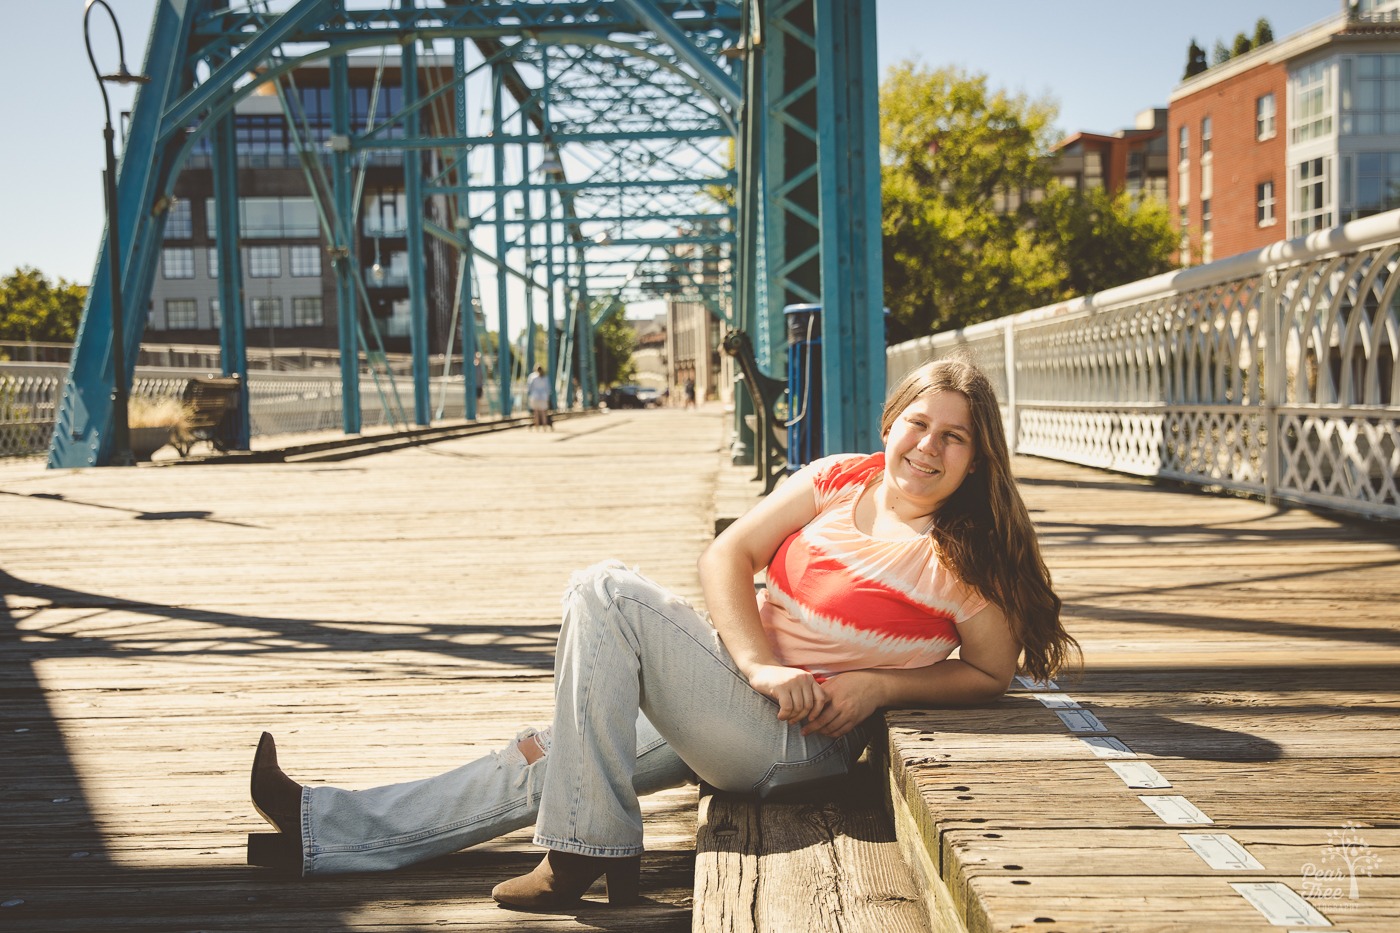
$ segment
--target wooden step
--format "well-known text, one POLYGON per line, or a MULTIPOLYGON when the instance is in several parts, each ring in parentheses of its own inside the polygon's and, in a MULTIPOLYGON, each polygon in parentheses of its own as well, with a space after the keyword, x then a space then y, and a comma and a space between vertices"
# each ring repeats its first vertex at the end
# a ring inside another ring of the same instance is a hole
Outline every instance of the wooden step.
POLYGON ((866 763, 857 777, 833 790, 760 802, 755 796, 724 793, 702 786, 697 833, 693 933, 816 933, 839 930, 896 933, 929 933, 920 886, 902 858, 884 795, 880 770, 866 763))

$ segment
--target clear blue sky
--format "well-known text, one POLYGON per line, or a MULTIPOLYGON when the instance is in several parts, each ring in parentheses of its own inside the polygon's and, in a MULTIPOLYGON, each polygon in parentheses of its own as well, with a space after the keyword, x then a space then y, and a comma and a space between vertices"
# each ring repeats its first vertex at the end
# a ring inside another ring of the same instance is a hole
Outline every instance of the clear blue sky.
MULTIPOLYGON (((1337 12, 1341 0, 1172 0, 1171 4, 1104 0, 878 0, 879 54, 882 67, 913 57, 932 67, 951 63, 989 75, 991 85, 1056 99, 1061 109, 1060 128, 1109 132, 1131 124, 1140 110, 1165 104, 1185 65, 1187 45, 1193 37, 1208 51, 1218 38, 1229 42, 1238 31, 1251 32, 1260 15, 1269 18, 1279 39, 1337 12)), ((0 0, 7 27, 0 31, 0 77, 6 90, 0 116, 7 131, 0 149, 0 275, 22 265, 35 266, 50 276, 88 283, 102 232, 102 104, 82 40, 83 0, 0 0)), ((122 26, 129 67, 138 71, 143 61, 155 0, 109 0, 122 26)), ((116 51, 109 20, 98 9, 92 16, 94 48, 104 72, 115 67, 116 51)), ((130 94, 112 88, 114 115, 129 104, 130 94)))

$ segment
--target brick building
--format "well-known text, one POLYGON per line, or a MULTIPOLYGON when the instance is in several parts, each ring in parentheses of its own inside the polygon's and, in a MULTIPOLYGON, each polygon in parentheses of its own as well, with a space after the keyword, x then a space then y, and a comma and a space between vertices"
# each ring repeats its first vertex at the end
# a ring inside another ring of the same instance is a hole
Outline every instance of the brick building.
POLYGON ((1296 34, 1230 59, 1182 82, 1169 98, 1168 139, 1171 147, 1168 197, 1182 233, 1181 263, 1208 262, 1400 206, 1400 0, 1351 0, 1333 17, 1296 34))
POLYGON ((1153 197, 1166 203, 1168 195, 1167 109, 1158 108, 1141 111, 1133 127, 1110 134, 1079 132, 1068 136, 1054 147, 1051 169, 1054 179, 1071 188, 1102 187, 1113 193, 1125 192, 1132 196, 1153 197))

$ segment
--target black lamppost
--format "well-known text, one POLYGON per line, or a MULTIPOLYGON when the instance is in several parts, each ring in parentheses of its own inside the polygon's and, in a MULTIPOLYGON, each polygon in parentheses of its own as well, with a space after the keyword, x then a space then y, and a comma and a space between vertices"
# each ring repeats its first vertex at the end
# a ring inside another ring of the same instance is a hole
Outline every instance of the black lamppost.
POLYGON ((135 84, 149 82, 149 77, 130 73, 126 67, 121 31, 113 11, 105 0, 87 0, 84 15, 84 37, 87 53, 102 94, 106 119, 104 133, 106 162, 104 174, 105 202, 109 250, 110 291, 112 335, 113 385, 111 397, 112 408, 113 440, 109 464, 120 466, 134 465, 134 459, 130 450, 124 353, 123 299, 121 281, 117 205, 116 166, 114 150, 114 134, 109 99, 104 83, 135 84), (97 65, 91 45, 89 30, 89 15, 95 6, 100 6, 107 12, 116 33, 119 56, 119 70, 113 74, 103 75, 97 65))

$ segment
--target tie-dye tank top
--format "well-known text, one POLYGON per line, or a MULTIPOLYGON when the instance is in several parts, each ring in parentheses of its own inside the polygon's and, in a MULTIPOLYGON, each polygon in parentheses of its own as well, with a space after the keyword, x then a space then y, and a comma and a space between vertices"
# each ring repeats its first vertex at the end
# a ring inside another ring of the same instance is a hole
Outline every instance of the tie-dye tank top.
POLYGON ((939 560, 936 547, 928 534, 905 540, 883 540, 858 530, 853 514, 860 495, 884 467, 884 454, 838 455, 813 462, 818 514, 779 547, 767 569, 767 588, 759 597, 760 617, 782 663, 805 669, 821 677, 855 669, 924 667, 947 657, 961 642, 956 626, 987 605, 979 593, 956 578, 939 560))

